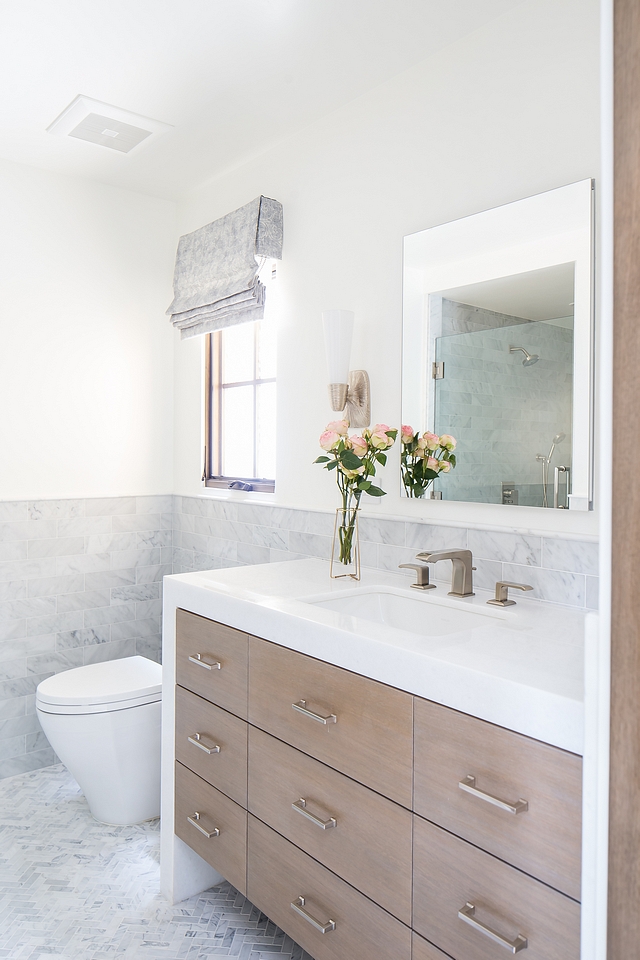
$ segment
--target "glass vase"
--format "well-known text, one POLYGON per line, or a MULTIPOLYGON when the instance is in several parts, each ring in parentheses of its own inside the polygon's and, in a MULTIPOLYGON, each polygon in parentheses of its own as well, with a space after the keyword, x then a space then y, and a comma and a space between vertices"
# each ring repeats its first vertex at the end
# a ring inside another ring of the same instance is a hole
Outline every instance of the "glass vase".
POLYGON ((358 521, 359 507, 336 508, 332 546, 330 569, 330 577, 335 579, 342 578, 349 578, 360 581, 361 570, 360 565, 360 551, 358 521))

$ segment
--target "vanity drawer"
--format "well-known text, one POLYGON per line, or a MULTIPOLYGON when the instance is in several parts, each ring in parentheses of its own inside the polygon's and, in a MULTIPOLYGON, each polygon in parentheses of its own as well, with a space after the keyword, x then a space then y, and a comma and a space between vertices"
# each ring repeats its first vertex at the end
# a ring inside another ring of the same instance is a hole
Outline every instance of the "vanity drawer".
POLYGON ((246 807, 247 785, 247 722, 182 688, 176 687, 176 759, 241 805, 246 807))
POLYGON ((240 891, 246 894, 246 846, 247 814, 245 810, 181 764, 176 762, 175 833, 181 839, 240 891), (212 833, 216 827, 220 834, 208 837, 187 818, 195 821, 196 812, 201 816, 197 821, 202 830, 212 833))
POLYGON ((250 637, 250 722, 410 809, 412 792, 412 697, 404 692, 274 644, 250 637), (316 719, 296 709, 303 702, 316 719))
POLYGON ((410 929, 253 816, 249 815, 247 897, 263 912, 317 960, 410 960, 410 929), (323 925, 332 919, 336 928, 322 933, 308 920, 295 911, 290 904, 304 897, 303 909, 323 925))
POLYGON ((249 728, 249 811, 407 924, 411 916, 411 867, 412 825, 410 812, 353 780, 254 727, 249 728), (313 822, 292 804, 303 798, 306 802, 306 811, 322 822, 313 822))
POLYGON ((248 636, 244 633, 195 614, 179 609, 176 613, 176 671, 178 684, 211 701, 246 720, 247 711, 248 636))
POLYGON ((580 904, 421 818, 414 817, 414 900, 413 925, 415 929, 457 960, 492 960, 507 953, 508 944, 499 945, 484 932, 470 925, 457 915, 469 903, 475 907, 475 921, 485 925, 506 941, 514 941, 519 936, 527 938, 526 960, 579 960, 580 904))
POLYGON ((414 809, 419 814, 529 873, 576 899, 580 899, 581 829, 581 786, 582 766, 581 757, 417 697, 415 703, 415 782, 414 809), (459 784, 468 777, 475 777, 475 789, 513 805, 522 798, 527 801, 528 809, 514 814, 460 788, 459 784))
POLYGON ((412 960, 452 960, 449 957, 432 944, 425 940, 417 934, 413 932, 412 939, 412 960))

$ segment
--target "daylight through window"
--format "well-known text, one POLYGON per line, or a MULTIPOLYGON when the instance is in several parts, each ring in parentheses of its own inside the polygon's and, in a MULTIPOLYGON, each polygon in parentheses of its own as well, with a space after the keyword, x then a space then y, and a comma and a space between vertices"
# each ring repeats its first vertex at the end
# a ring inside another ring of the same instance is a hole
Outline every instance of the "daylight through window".
POLYGON ((269 492, 274 491, 275 479, 276 361, 276 328, 272 321, 238 324, 207 336, 207 408, 206 427, 207 439, 205 483, 209 486, 255 490, 269 492))

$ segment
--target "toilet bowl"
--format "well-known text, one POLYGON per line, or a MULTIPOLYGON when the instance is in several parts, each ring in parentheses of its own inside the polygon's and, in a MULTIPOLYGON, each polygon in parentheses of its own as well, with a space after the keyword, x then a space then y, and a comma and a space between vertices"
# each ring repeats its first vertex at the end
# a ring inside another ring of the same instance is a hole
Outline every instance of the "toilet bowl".
POLYGON ((139 823, 160 816, 161 684, 162 667, 158 664, 139 655, 130 658, 108 661, 72 669, 48 678, 38 685, 36 693, 36 711, 44 732, 57 755, 80 785, 94 819, 105 823, 119 825, 139 823))

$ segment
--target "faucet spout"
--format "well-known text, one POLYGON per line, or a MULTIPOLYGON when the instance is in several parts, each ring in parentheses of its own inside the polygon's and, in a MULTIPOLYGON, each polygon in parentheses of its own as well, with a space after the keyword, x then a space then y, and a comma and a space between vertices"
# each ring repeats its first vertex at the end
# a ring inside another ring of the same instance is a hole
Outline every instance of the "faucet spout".
POLYGON ((452 561, 452 574, 451 589, 448 595, 459 597, 473 596, 473 560, 471 551, 467 549, 458 549, 456 550, 427 551, 416 554, 416 559, 426 563, 434 563, 438 561, 447 559, 452 561))

